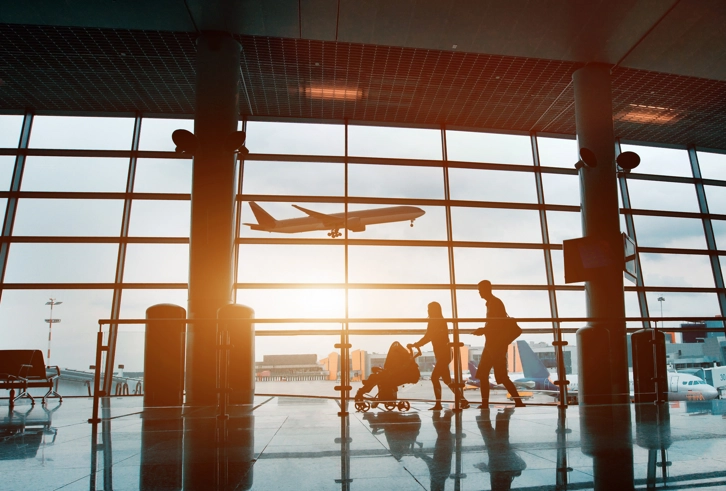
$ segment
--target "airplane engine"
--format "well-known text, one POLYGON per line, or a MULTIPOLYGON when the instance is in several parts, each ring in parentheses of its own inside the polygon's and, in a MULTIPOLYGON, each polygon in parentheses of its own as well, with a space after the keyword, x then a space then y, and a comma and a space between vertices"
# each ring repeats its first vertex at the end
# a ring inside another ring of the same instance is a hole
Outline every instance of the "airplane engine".
POLYGON ((353 218, 348 220, 346 228, 352 232, 361 232, 365 231, 366 227, 365 224, 362 224, 360 218, 353 218))

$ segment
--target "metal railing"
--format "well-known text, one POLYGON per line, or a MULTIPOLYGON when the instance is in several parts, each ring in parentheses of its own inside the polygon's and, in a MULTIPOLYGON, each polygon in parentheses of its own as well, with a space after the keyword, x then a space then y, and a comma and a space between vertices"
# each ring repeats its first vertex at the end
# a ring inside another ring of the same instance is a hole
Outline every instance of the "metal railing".
MULTIPOLYGON (((340 336, 340 342, 335 344, 335 348, 340 350, 341 367, 348 367, 350 358, 350 336, 411 335, 424 335, 426 328, 404 328, 400 329, 384 328, 347 328, 351 324, 426 324, 430 318, 262 318, 250 320, 254 324, 264 325, 283 324, 341 324, 342 329, 304 329, 286 330, 277 329, 255 330, 255 337, 296 336, 340 336)), ((513 318, 520 324, 551 322, 557 327, 543 328, 523 328, 522 334, 553 334, 557 365, 557 379, 554 383, 559 389, 559 405, 566 407, 568 403, 567 386, 569 382, 565 374, 563 347, 567 345, 567 341, 557 341, 564 334, 575 334, 580 327, 561 327, 561 324, 572 323, 605 322, 621 321, 628 322, 658 322, 661 326, 653 329, 670 332, 688 332, 694 328, 668 327, 663 326, 663 322, 697 322, 712 321, 725 322, 722 317, 631 317, 606 319, 587 317, 529 317, 513 318)), ((145 319, 100 319, 97 337, 93 400, 93 416, 88 423, 97 423, 101 421, 98 417, 99 398, 111 396, 100 389, 100 380, 108 376, 101 361, 104 352, 108 353, 109 346, 103 344, 103 326, 114 324, 119 326, 144 325, 150 320, 145 319)), ((465 318, 443 318, 442 320, 451 323, 455 341, 462 335, 473 334, 474 328, 459 328, 460 324, 483 324, 489 321, 502 319, 485 317, 465 318)), ((340 384, 334 388, 340 393, 341 413, 346 413, 347 404, 352 389, 349 370, 340 369, 340 384)), ((698 326, 698 332, 726 332, 726 327, 712 328, 698 326)), ((454 380, 462 381, 462 362, 454 365, 456 371, 454 380)), ((218 322, 218 319, 186 319, 186 325, 198 322, 218 322)), ((455 407, 460 407, 460 391, 455 391, 455 407)), ((624 329, 629 333, 641 330, 642 327, 624 329)), ((226 367, 218 366, 218 373, 222 374, 226 373, 226 367)), ((450 345, 457 349, 456 342, 450 345)), ((171 319, 177 322, 181 319, 171 319)), ((226 387, 219 389, 225 391, 226 387)), ((165 319, 153 319, 157 321, 165 319)))

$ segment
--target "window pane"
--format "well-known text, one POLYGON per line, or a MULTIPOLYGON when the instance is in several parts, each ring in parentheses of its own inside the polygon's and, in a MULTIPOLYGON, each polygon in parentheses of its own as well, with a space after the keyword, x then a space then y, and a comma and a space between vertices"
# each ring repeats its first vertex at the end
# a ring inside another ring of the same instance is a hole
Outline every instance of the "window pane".
POLYGON ((644 284, 648 286, 671 286, 714 287, 714 281, 708 256, 702 256, 640 253, 640 257, 643 273, 644 284))
POLYGON ((352 156, 439 160, 442 159, 441 142, 441 134, 439 130, 410 128, 366 126, 349 125, 348 134, 349 155, 352 156))
POLYGON ((170 159, 138 159, 137 164, 134 186, 134 191, 141 193, 191 193, 192 171, 192 160, 170 159))
MULTIPOLYGON (((444 317, 452 317, 451 300, 451 292, 447 290, 419 290, 375 289, 367 290, 351 289, 349 293, 349 316, 353 318, 427 318, 427 304, 436 301, 441 305, 444 317)), ((356 324, 355 328, 400 328, 405 324, 377 324, 373 325, 367 324, 356 324)), ((425 325, 411 326, 420 329, 427 327, 425 325)))
POLYGON ((189 259, 189 246, 185 244, 128 244, 123 282, 129 283, 186 283, 188 279, 189 259))
POLYGON ((551 174, 543 173, 542 175, 545 203, 552 204, 556 204, 580 206, 581 202, 579 179, 578 175, 551 174))
POLYGON ((516 202, 537 203, 534 175, 528 172, 494 171, 490 170, 474 169, 451 168, 449 171, 450 191, 451 198, 457 200, 467 200, 505 202, 516 202))
POLYGON ((252 245, 242 244, 239 248, 238 282, 271 283, 340 283, 344 281, 344 249, 341 245, 321 246, 295 245, 252 245))
POLYGON ((533 165, 531 145, 529 137, 521 135, 513 135, 447 130, 446 135, 448 161, 459 161, 533 165))
POLYGON ((419 198, 443 199, 444 192, 443 169, 435 167, 396 166, 352 164, 349 167, 349 196, 419 198))
POLYGON ((10 190, 15 161, 15 157, 7 156, 0 156, 0 191, 6 191, 10 190))
POLYGON ((456 284, 475 284, 484 279, 488 279, 494 284, 546 284, 546 274, 544 266, 544 255, 542 251, 537 250, 474 248, 454 248, 454 262, 456 270, 456 284))
POLYGON ((714 186, 704 186, 709 212, 716 214, 726 214, 726 187, 714 186))
POLYGON ((562 244, 563 240, 567 240, 582 237, 582 231, 581 214, 578 212, 567 212, 547 211, 546 213, 549 237, 550 244, 562 244))
POLYGON ((706 179, 713 179, 726 180, 726 154, 703 152, 699 151, 697 154, 702 177, 706 179))
POLYGON ((692 173, 690 165, 690 161, 686 150, 655 147, 623 144, 621 147, 621 152, 630 151, 635 152, 640 156, 641 160, 639 165, 633 172, 645 174, 670 175, 675 176, 692 177, 692 173))
POLYGON ((722 250, 726 250, 726 221, 720 220, 712 220, 712 227, 713 227, 716 244, 718 249, 722 250))
MULTIPOLYGON (((640 307, 638 296, 636 292, 632 292, 626 291, 624 295, 626 317, 640 317, 642 314, 640 307)), ((643 325, 642 321, 626 321, 626 327, 642 327, 643 325)), ((654 315, 651 311, 650 316, 654 315)))
MULTIPOLYGON (((177 305, 187 309, 188 289, 124 289, 121 297, 120 318, 125 319, 142 319, 146 317, 146 309, 154 305, 167 303, 177 305)), ((138 329, 143 331, 146 327, 139 324, 138 329)))
MULTIPOLYGON (((252 307, 255 311, 255 317, 261 319, 268 318, 272 319, 283 318, 340 318, 345 316, 344 289, 237 289, 237 302, 252 307)), ((339 329, 341 324, 320 323, 322 324, 298 324, 293 327, 297 329, 339 329)), ((255 326, 256 330, 284 329, 291 326, 284 324, 270 323, 272 324, 259 324, 255 326)), ((274 338, 281 341, 283 338, 274 338)), ((331 344, 329 349, 333 349, 331 344)))
MULTIPOLYGON (((586 317, 586 296, 584 291, 557 291, 556 294, 557 304, 559 317, 586 317)), ((567 325, 562 327, 580 327, 573 325, 567 325)), ((577 323, 581 325, 583 323, 577 323)))
POLYGON ((345 171, 344 164, 296 162, 245 161, 244 165, 243 193, 250 194, 293 195, 340 196, 344 195, 344 181, 345 171))
POLYGON ((129 159, 119 158, 88 158, 66 157, 28 157, 21 187, 22 191, 58 191, 81 192, 125 192, 128 173, 129 159))
POLYGON ((552 138, 542 137, 537 137, 539 157, 541 166, 559 167, 570 168, 574 168, 574 164, 579 160, 577 142, 575 139, 552 138))
POLYGON ((194 124, 193 120, 187 119, 166 119, 144 118, 142 122, 139 146, 140 150, 175 151, 175 145, 171 137, 173 131, 180 129, 184 129, 194 133, 194 124))
POLYGON ((54 244, 16 243, 11 245, 5 281, 9 283, 46 283, 113 282, 118 252, 118 244, 72 244, 60 243, 54 244))
POLYGON ((448 255, 446 248, 424 247, 389 247, 367 246, 350 246, 349 251, 349 281, 353 283, 449 283, 448 255))
POLYGON ((538 212, 531 210, 521 210, 490 208, 473 208, 451 207, 452 221, 452 233, 454 240, 463 241, 510 242, 536 242, 541 243, 542 239, 538 212))
POLYGON ((134 118, 82 117, 36 116, 33 121, 33 126, 29 146, 33 148, 66 149, 124 150, 131 150, 134 122, 134 118))
POLYGON ((123 200, 88 200, 42 199, 19 199, 17 213, 13 233, 19 236, 119 236, 123 207, 123 200))
MULTIPOLYGON (((42 349, 46 365, 57 365, 64 369, 79 370, 89 372, 89 366, 95 363, 96 335, 98 328, 98 319, 109 318, 113 292, 109 290, 44 290, 5 290, 0 305, 0 349, 42 349), (47 359, 49 325, 42 320, 50 316, 49 306, 45 304, 52 298, 63 304, 54 306, 53 318, 61 319, 61 323, 53 325, 52 334, 51 357, 47 359)), ((82 392, 78 394, 71 394, 61 391, 63 395, 87 395, 82 392)))
MULTIPOLYGON (((662 303, 664 317, 673 317, 677 316, 692 317, 714 317, 720 315, 717 295, 714 293, 678 293, 672 292, 664 293, 648 292, 646 296, 651 317, 660 317, 661 302, 658 302, 657 298, 661 297, 665 299, 662 303)), ((663 321, 664 327, 680 327, 681 321, 663 321)), ((658 322, 659 328, 662 322, 658 322)))
POLYGON ((699 211, 695 188, 692 184, 672 183, 666 182, 646 181, 631 179, 627 182, 632 208, 637 209, 643 209, 673 211, 694 212, 699 211))
POLYGON ((190 237, 190 209, 191 203, 187 201, 136 200, 132 204, 129 226, 129 236, 184 237, 190 237))
POLYGON ((0 148, 17 148, 19 144, 19 139, 22 126, 23 116, 15 115, 0 115, 0 148))
POLYGON ((345 154, 345 126, 340 124, 316 124, 249 121, 246 128, 247 139, 245 145, 251 153, 270 154, 325 155, 341 156, 345 154))
POLYGON ((702 220, 667 217, 656 217, 635 215, 634 220, 636 233, 639 246, 661 247, 668 248, 686 248, 703 249, 707 247, 705 239, 702 220))

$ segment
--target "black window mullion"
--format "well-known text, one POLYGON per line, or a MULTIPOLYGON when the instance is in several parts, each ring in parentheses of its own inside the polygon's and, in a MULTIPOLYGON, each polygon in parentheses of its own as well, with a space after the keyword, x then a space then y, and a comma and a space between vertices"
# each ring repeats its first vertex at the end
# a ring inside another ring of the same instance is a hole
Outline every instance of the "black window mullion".
MULTIPOLYGON (((27 111, 24 116, 18 146, 18 151, 15 162, 10 189, 10 193, 16 193, 20 190, 26 162, 26 156, 33 123, 34 115, 33 111, 27 111)), ((11 195, 7 200, 6 210, 2 230, 2 236, 3 238, 12 236, 17 210, 19 197, 11 195)), ((10 241, 3 241, 0 245, 0 299, 2 295, 2 286, 5 280, 5 277, 10 246, 10 241)))
POLYGON ((708 250, 715 285, 719 290, 717 294, 721 316, 726 315, 726 294, 724 291, 724 281, 719 256, 716 252, 717 248, 713 227, 710 215, 704 186, 700 170, 696 148, 689 145, 688 150, 689 159, 694 180, 700 212, 702 215, 702 222, 708 250))
MULTIPOLYGON (((628 212, 632 209, 629 196, 629 192, 627 182, 627 173, 621 170, 618 174, 618 178, 620 189, 623 208, 627 234, 633 241, 636 245, 636 252, 635 256, 636 266, 636 287, 644 287, 640 255, 640 251, 638 250, 636 233, 634 223, 633 214, 628 212)), ((637 292, 639 306, 641 317, 649 317, 649 308, 648 306, 646 292, 639 288, 637 292)), ((616 138, 615 147, 615 156, 617 157, 621 152, 620 140, 616 138)), ((643 321, 643 328, 651 328, 651 321, 643 321)))

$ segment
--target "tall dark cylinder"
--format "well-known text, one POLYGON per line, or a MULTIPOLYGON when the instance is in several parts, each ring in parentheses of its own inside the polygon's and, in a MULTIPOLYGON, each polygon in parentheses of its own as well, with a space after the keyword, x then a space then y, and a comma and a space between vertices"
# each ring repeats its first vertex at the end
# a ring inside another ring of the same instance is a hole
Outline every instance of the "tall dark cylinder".
POLYGON ((184 308, 173 304, 160 304, 147 308, 146 313, 147 324, 145 334, 144 369, 144 407, 175 406, 181 406, 183 402, 185 347, 186 319, 186 312, 184 308))
MULTIPOLYGON (((606 245, 610 252, 612 263, 609 267, 602 268, 585 283, 587 315, 595 319, 591 324, 609 330, 609 352, 598 353, 602 348, 595 345, 584 347, 579 361, 580 365, 594 357, 605 358, 611 373, 611 391, 615 403, 627 403, 629 395, 623 278, 623 248, 620 230, 616 167, 615 162, 610 65, 590 63, 574 72, 573 77, 576 127, 579 149, 586 148, 593 152, 597 160, 597 166, 586 165, 579 168, 582 227, 583 236, 606 245)), ((584 376, 581 372, 580 390, 581 400, 590 386, 581 382, 584 376)))
POLYGON ((217 309, 232 301, 234 257, 234 231, 235 153, 226 142, 230 134, 236 131, 239 120, 238 107, 240 59, 240 45, 230 34, 216 32, 202 32, 197 40, 196 89, 196 106, 194 132, 198 142, 193 161, 191 203, 189 285, 188 312, 193 322, 189 328, 187 358, 186 403, 190 405, 216 405, 216 315, 217 309))
POLYGON ((229 331, 230 342, 232 346, 229 352, 228 378, 230 391, 229 396, 229 403, 250 405, 253 403, 255 386, 255 333, 253 321, 255 311, 249 307, 237 304, 229 304, 219 309, 217 314, 219 331, 229 331))
POLYGON ((665 337, 662 332, 651 329, 644 329, 636 332, 631 337, 633 368, 633 377, 634 399, 636 403, 642 403, 663 402, 667 401, 667 371, 665 337))
POLYGON ((599 326, 587 326, 577 331, 577 344, 579 368, 578 377, 579 381, 578 394, 578 401, 581 405, 594 404, 612 404, 611 381, 611 369, 608 356, 610 349, 610 336, 608 330, 599 326))

